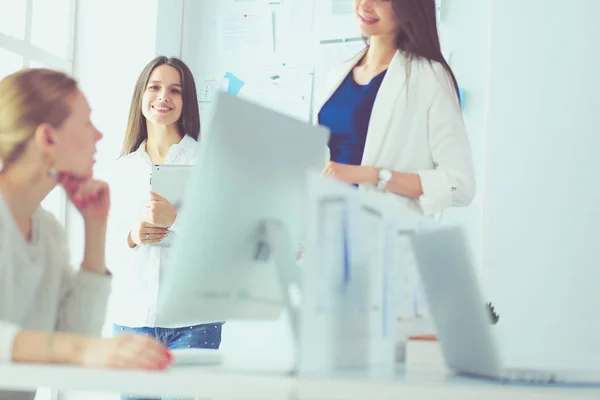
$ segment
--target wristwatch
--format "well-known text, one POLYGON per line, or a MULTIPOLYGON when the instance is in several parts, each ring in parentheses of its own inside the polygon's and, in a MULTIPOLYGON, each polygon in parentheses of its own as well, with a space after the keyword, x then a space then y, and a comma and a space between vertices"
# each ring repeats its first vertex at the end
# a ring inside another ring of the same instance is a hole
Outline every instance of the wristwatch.
POLYGON ((392 178, 392 174, 391 170, 385 168, 381 168, 378 172, 378 178, 379 180, 377 185, 377 189, 380 190, 384 190, 391 179, 392 178))

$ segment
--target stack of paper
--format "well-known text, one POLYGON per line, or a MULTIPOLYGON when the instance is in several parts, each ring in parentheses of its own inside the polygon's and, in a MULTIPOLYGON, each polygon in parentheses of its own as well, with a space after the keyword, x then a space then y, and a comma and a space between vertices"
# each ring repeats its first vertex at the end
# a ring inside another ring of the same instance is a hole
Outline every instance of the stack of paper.
POLYGON ((440 343, 434 335, 410 336, 406 346, 406 358, 405 367, 407 372, 414 371, 447 371, 447 367, 443 355, 440 343))

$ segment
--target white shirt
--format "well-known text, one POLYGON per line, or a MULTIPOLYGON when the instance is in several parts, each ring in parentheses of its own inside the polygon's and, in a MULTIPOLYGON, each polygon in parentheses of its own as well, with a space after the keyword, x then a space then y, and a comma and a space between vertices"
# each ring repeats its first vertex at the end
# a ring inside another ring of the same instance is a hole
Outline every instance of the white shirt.
POLYGON ((110 291, 111 277, 82 271, 75 272, 69 264, 66 236, 62 227, 51 213, 40 208, 33 216, 33 238, 30 243, 25 240, 1 194, 0 195, 0 363, 11 362, 14 338, 21 329, 52 331, 56 330, 95 335, 100 335, 105 318, 107 301, 110 291))
MULTIPOLYGON (((149 246, 143 245, 130 249, 126 240, 129 232, 138 228, 143 216, 145 205, 149 202, 150 178, 153 164, 145 150, 146 142, 143 142, 136 151, 120 159, 115 163, 114 180, 110 182, 111 190, 111 213, 109 220, 107 255, 114 282, 109 308, 109 320, 116 324, 131 327, 155 327, 157 303, 161 271, 166 267, 171 251, 169 247, 149 246)), ((164 164, 175 165, 194 165, 198 144, 194 139, 186 135, 179 143, 172 146, 167 153, 164 164)), ((170 230, 172 235, 177 229, 177 218, 170 230)))

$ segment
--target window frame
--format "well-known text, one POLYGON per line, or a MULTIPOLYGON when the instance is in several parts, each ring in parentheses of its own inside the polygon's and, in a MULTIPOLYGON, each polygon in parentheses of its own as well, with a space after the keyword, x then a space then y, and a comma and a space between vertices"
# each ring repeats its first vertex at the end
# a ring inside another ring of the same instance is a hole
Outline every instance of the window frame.
MULTIPOLYGON (((69 0, 70 5, 68 18, 69 32, 66 57, 59 56, 31 43, 33 24, 33 9, 34 1, 47 1, 45 0, 26 0, 25 36, 23 40, 11 36, 0 32, 0 48, 14 53, 23 57, 23 68, 27 68, 31 66, 32 61, 40 63, 50 68, 60 70, 72 75, 73 71, 74 46, 75 42, 75 29, 77 6, 77 0, 69 0)), ((67 200, 64 191, 59 190, 58 209, 48 210, 54 214, 63 227, 66 226, 67 200)), ((56 399, 56 394, 53 393, 52 399, 56 399)))

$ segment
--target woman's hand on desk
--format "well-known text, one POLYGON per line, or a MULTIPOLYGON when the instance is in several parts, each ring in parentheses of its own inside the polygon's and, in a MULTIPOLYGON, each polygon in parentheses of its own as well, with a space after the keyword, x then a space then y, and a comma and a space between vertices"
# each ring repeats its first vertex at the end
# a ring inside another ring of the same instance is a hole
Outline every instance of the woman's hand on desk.
POLYGON ((150 224, 158 227, 167 228, 173 224, 177 216, 177 209, 165 198, 153 192, 150 192, 152 199, 147 205, 144 221, 150 224))
POLYGON ((83 348, 81 356, 81 364, 86 367, 115 368, 132 369, 163 370, 169 367, 172 362, 172 356, 166 347, 161 343, 153 338, 147 336, 132 334, 124 334, 113 338, 91 339, 83 348))
POLYGON ((27 330, 19 331, 13 341, 12 352, 12 361, 26 363, 52 363, 78 365, 86 367, 105 368, 117 368, 159 370, 166 369, 172 362, 172 356, 166 347, 156 339, 144 335, 125 334, 112 338, 100 338, 71 333, 59 332, 47 332, 27 330))
POLYGON ((147 223, 149 222, 141 221, 137 229, 132 230, 128 239, 129 245, 132 248, 141 245, 155 244, 160 242, 166 237, 168 232, 167 228, 160 227, 147 223))

